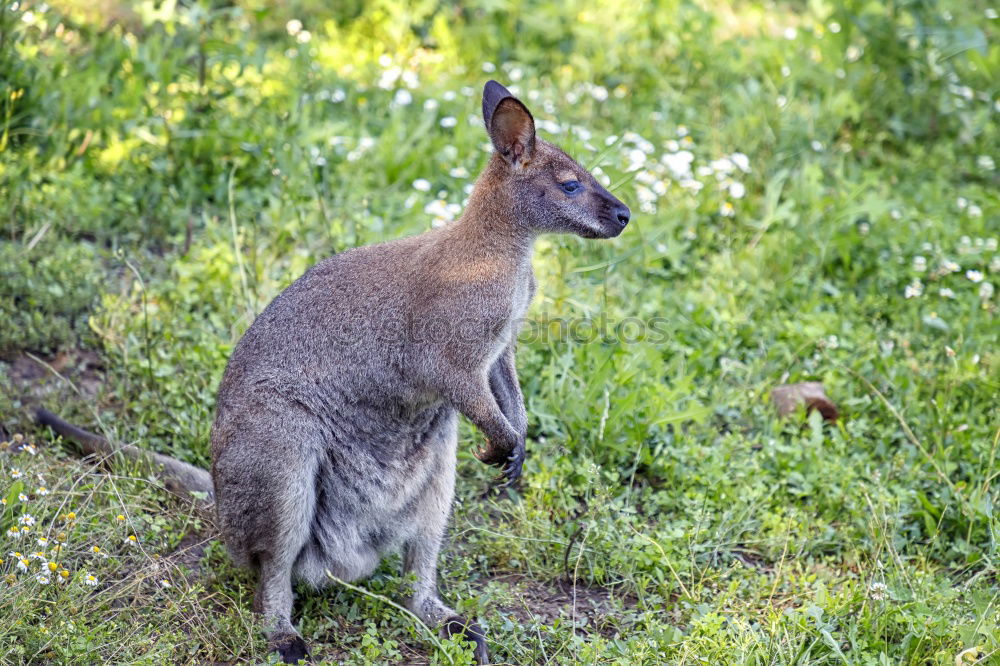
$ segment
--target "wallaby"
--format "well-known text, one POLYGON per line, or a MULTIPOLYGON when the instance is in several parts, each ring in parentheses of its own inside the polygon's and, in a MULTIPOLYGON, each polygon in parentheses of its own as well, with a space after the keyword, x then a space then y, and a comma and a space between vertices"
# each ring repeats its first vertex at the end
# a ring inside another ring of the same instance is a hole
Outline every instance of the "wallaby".
POLYGON ((541 233, 574 233, 589 239, 619 236, 630 219, 630 210, 562 150, 536 136, 533 118, 526 106, 495 80, 485 84, 482 103, 485 125, 495 151, 472 190, 466 209, 456 222, 407 238, 346 251, 316 264, 272 301, 256 319, 233 351, 220 385, 211 437, 215 499, 221 534, 236 562, 255 568, 260 576, 253 606, 263 614, 269 644, 287 663, 309 658, 306 644, 291 623, 293 577, 319 587, 337 578, 349 581, 370 575, 386 553, 402 549, 404 571, 416 576, 409 607, 425 624, 439 627, 443 636, 461 635, 474 644, 477 664, 489 662, 485 637, 480 626, 456 614, 437 595, 437 561, 452 503, 455 475, 458 412, 465 415, 488 439, 477 455, 482 462, 502 466, 507 483, 519 477, 525 455, 526 413, 515 367, 514 342, 535 288, 531 262, 534 239, 541 233))

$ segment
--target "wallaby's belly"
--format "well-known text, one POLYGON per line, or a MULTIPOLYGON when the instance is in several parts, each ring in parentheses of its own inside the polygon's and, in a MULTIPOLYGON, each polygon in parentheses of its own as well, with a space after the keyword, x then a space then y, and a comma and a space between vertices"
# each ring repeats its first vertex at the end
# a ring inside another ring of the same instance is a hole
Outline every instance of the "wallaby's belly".
MULTIPOLYGON (((320 453, 315 479, 315 508, 309 527, 309 538, 297 558, 295 569, 296 576, 314 585, 330 582, 326 570, 341 579, 352 580, 368 576, 378 565, 383 555, 398 549, 417 534, 426 522, 427 512, 448 510, 453 493, 457 419, 454 411, 443 405, 419 411, 409 424, 394 423, 392 433, 370 434, 368 440, 342 441, 332 438, 326 449, 320 453)), ((397 414, 386 414, 387 420, 393 421, 397 414)))

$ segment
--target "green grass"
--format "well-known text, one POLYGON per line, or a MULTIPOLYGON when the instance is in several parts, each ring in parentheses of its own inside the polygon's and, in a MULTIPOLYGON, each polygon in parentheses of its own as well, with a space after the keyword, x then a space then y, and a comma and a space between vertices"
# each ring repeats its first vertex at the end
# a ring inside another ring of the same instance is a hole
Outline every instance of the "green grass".
MULTIPOLYGON (((487 628, 494 660, 507 663, 900 664, 1000 663, 997 484, 1000 437, 1000 294, 1000 50, 995 7, 980 0, 780 3, 667 0, 657 3, 493 2, 312 2, 75 3, 0 4, 0 427, 38 446, 1 455, 0 652, 2 662, 206 663, 268 660, 251 603, 253 581, 213 538, 212 517, 169 495, 141 470, 92 466, 30 421, 30 407, 42 404, 110 436, 206 465, 214 392, 230 350, 257 312, 310 264, 346 248, 420 232, 462 200, 486 158, 478 95, 487 77, 518 87, 545 136, 596 167, 633 211, 633 224, 614 242, 547 236, 536 245, 540 290, 517 356, 530 419, 529 456, 517 501, 479 498, 492 472, 470 456, 481 435, 463 425, 456 508, 441 565, 444 596, 487 628), (835 425, 811 415, 779 420, 767 396, 777 383, 819 379, 844 415, 835 425), (69 580, 39 584, 40 549, 69 580), (9 533, 26 512, 36 521, 26 536, 9 533), (11 550, 30 559, 23 572, 11 550)), ((462 663, 461 645, 437 642, 391 604, 405 594, 396 560, 355 589, 299 590, 297 623, 318 654, 336 663, 462 663)))

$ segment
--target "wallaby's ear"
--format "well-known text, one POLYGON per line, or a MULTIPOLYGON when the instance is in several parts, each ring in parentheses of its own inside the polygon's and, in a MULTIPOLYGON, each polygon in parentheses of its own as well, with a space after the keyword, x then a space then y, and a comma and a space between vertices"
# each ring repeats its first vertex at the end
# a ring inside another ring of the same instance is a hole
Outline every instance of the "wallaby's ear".
POLYGON ((491 80, 485 84, 483 95, 483 114, 486 128, 495 149, 511 164, 519 164, 531 158, 535 144, 535 128, 533 118, 525 105, 516 98, 503 86, 495 81, 491 80))

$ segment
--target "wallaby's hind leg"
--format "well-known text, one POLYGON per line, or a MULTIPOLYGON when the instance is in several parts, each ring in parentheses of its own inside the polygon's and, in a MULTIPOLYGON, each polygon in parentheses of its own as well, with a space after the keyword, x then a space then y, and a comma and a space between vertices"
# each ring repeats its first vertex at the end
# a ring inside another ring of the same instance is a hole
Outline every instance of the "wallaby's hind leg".
POLYGON ((306 645, 291 623, 293 567, 304 545, 308 540, 315 509, 315 440, 306 428, 288 427, 288 418, 282 419, 261 409, 256 412, 264 423, 238 423, 224 428, 217 425, 213 444, 219 444, 213 468, 217 502, 216 508, 223 535, 237 559, 253 565, 259 576, 253 610, 263 615, 264 626, 270 649, 278 653, 285 662, 293 664, 308 656, 306 645), (226 435, 230 435, 234 444, 227 447, 226 435))
POLYGON ((439 627, 442 635, 448 637, 460 634, 475 645, 475 657, 478 664, 488 664, 488 653, 484 633, 479 625, 460 616, 440 599, 437 586, 437 562, 449 517, 454 491, 456 433, 448 434, 450 446, 444 447, 442 454, 446 460, 440 472, 430 483, 418 508, 418 515, 413 518, 422 528, 404 547, 403 569, 405 574, 414 573, 413 594, 408 604, 411 611, 430 627, 439 627))
POLYGON ((415 575, 416 579, 413 585, 413 595, 409 603, 410 610, 430 627, 440 627, 441 636, 448 637, 461 634, 469 641, 475 644, 475 656, 477 664, 489 664, 485 635, 480 626, 460 616, 440 599, 437 588, 437 559, 444 530, 442 529, 435 535, 425 533, 415 538, 406 546, 404 554, 404 571, 415 575))
POLYGON ((262 614, 264 618, 265 630, 270 650, 278 653, 284 663, 295 664, 301 659, 309 660, 309 654, 306 644, 291 623, 291 614, 293 602, 292 585, 292 561, 265 556, 261 558, 258 585, 254 600, 254 610, 262 614))

